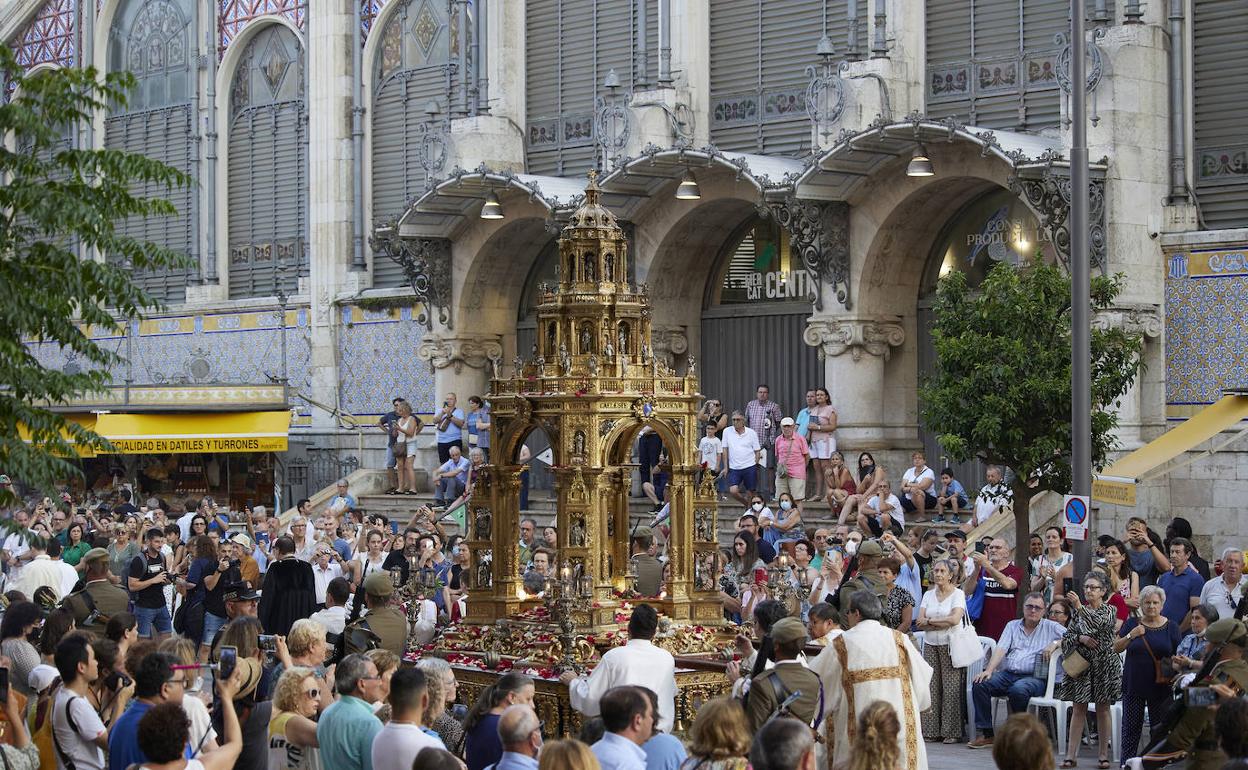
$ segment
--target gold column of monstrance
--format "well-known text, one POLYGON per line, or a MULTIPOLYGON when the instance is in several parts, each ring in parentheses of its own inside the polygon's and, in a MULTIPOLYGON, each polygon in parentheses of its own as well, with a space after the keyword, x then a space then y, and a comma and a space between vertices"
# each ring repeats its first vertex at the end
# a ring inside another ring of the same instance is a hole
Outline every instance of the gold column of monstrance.
POLYGON ((526 435, 540 426, 550 438, 557 495, 558 567, 570 569, 579 599, 572 611, 578 634, 617 628, 618 592, 627 588, 630 521, 631 450, 636 437, 646 426, 660 435, 671 459, 670 573, 664 598, 652 601, 673 623, 715 625, 722 621, 715 574, 717 497, 712 478, 695 486, 699 395, 692 357, 685 373, 679 376, 653 354, 649 302, 645 286, 629 283, 627 241, 613 214, 604 207, 592 171, 583 204, 572 214, 559 239, 558 283, 541 286, 536 345, 516 356, 511 378, 494 377, 491 388, 493 460, 478 482, 467 519, 468 546, 473 556, 467 623, 486 624, 517 617, 541 603, 523 594, 518 554, 520 473, 524 467, 513 464, 526 435))

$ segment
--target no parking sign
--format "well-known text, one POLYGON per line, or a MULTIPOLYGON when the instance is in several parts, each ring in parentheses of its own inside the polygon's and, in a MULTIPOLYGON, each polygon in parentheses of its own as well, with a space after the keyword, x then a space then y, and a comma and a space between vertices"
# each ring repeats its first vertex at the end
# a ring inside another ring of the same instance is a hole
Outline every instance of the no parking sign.
POLYGON ((1089 496, 1066 495, 1064 499, 1063 517, 1064 521, 1064 534, 1066 539, 1082 541, 1087 539, 1088 528, 1087 524, 1090 501, 1089 496))

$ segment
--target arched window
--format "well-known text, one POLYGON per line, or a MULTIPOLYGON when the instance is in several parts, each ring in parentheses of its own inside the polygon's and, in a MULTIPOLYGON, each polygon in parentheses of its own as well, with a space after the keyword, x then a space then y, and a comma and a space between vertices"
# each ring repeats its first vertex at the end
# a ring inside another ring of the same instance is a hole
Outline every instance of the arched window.
MULTIPOLYGON (((106 122, 105 147, 142 154, 193 176, 196 167, 193 140, 194 124, 190 107, 193 79, 190 22, 192 11, 190 0, 125 0, 117 11, 108 46, 108 70, 132 72, 138 82, 125 105, 114 105, 106 122)), ((145 197, 169 198, 178 212, 166 217, 132 217, 121 223, 119 230, 126 235, 159 244, 188 256, 190 267, 136 272, 133 279, 157 300, 168 303, 185 301, 185 285, 197 271, 197 251, 194 235, 196 179, 187 186, 170 190, 155 184, 137 184, 132 192, 145 197)))
MULTIPOLYGON (((408 202, 425 191, 427 179, 447 156, 440 125, 449 112, 455 72, 452 62, 459 54, 457 4, 443 0, 404 0, 380 29, 382 38, 374 64, 372 123, 372 208, 375 221, 387 221, 402 214, 408 202)), ((374 259, 374 287, 392 287, 406 284, 402 271, 391 259, 374 259)))
POLYGON ((231 297, 272 296, 279 282, 288 293, 296 290, 298 278, 308 273, 307 224, 307 186, 308 175, 304 52, 294 31, 274 22, 250 39, 233 78, 230 96, 228 172, 229 188, 229 285, 231 297))

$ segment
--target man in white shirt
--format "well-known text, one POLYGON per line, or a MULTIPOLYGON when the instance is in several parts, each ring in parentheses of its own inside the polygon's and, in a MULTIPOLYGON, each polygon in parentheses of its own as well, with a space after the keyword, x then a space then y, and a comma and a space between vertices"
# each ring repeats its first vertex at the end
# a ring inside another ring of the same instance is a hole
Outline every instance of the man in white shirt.
POLYGON ((330 581, 325 592, 325 608, 312 614, 310 618, 322 624, 330 634, 340 635, 343 631, 349 614, 348 607, 351 600, 350 584, 343 576, 330 581))
POLYGON ((13 522, 24 531, 16 532, 7 536, 2 545, 4 562, 8 567, 8 581, 15 584, 20 580, 21 571, 25 565, 34 556, 30 553, 30 546, 25 532, 29 526, 29 516, 25 509, 18 509, 13 516, 13 522))
POLYGON ((1009 486, 1003 484, 1003 470, 998 466, 993 465, 988 467, 986 471, 986 483, 981 489, 975 500, 975 512, 971 521, 963 525, 963 530, 967 531, 985 522, 993 515, 1012 508, 1013 493, 1009 486))
POLYGON ((906 512, 916 514, 915 522, 926 522, 926 510, 936 508, 937 500, 935 493, 936 473, 931 467, 927 466, 924 453, 915 451, 912 455, 913 466, 903 473, 901 489, 901 504, 906 512))
POLYGON ((318 544, 312 567, 315 583, 315 598, 317 606, 324 606, 326 602, 326 592, 330 583, 334 578, 341 577, 343 573, 342 567, 339 562, 340 558, 329 543, 323 542, 318 544))
POLYGON ((900 537, 905 525, 905 515, 902 503, 897 496, 891 493, 890 485, 886 480, 877 487, 878 493, 869 500, 867 506, 868 510, 860 510, 857 516, 859 528, 865 532, 869 529, 876 538, 888 531, 900 537))
POLYGON ((1234 617, 1235 612, 1243 598, 1245 587, 1244 569, 1245 561, 1243 552, 1234 546, 1224 549, 1222 556, 1223 573, 1206 582, 1200 594, 1200 603, 1209 605, 1216 609, 1220 618, 1234 617))
MULTIPOLYGON (((109 731, 87 698, 89 684, 98 678, 98 665, 92 648, 86 636, 71 634, 59 643, 55 652, 55 663, 63 685, 57 692, 53 705, 52 725, 58 769, 66 766, 63 757, 68 757, 77 770, 104 770, 109 731)), ((115 725, 118 717, 125 709, 131 689, 125 688, 119 692, 112 706, 110 720, 115 725)))
POLYGON ((21 579, 12 585, 13 589, 20 591, 29 599, 33 599, 35 591, 40 587, 47 586, 57 593, 58 599, 62 598, 62 574, 59 561, 53 562, 48 553, 54 549, 59 558, 62 548, 57 538, 47 538, 45 549, 32 544, 29 552, 35 554, 22 571, 21 579))
POLYGON ((63 550, 58 541, 55 545, 50 542, 46 553, 59 572, 60 580, 58 587, 58 598, 62 599, 71 593, 80 576, 74 567, 64 562, 61 557, 63 550))
POLYGON ((726 476, 730 494, 748 508, 751 497, 758 489, 758 480, 757 467, 764 459, 758 435, 752 428, 747 427, 745 415, 739 411, 733 411, 731 427, 723 432, 722 442, 723 462, 721 466, 720 477, 726 476))
POLYGON ((422 718, 428 705, 429 695, 425 671, 413 667, 396 670, 391 679, 388 700, 392 709, 392 717, 373 738, 371 752, 372 770, 412 770, 416 756, 425 748, 446 749, 441 739, 422 732, 422 718))
POLYGON ((657 719, 658 729, 670 733, 674 719, 675 681, 675 662, 672 654, 651 643, 658 626, 658 613, 648 604, 638 604, 634 609, 628 625, 629 640, 626 645, 607 651, 588 678, 580 677, 571 672, 565 672, 559 679, 569 687, 571 706, 588 718, 600 714, 599 702, 608 691, 617 686, 632 685, 646 687, 656 693, 660 706, 657 719))

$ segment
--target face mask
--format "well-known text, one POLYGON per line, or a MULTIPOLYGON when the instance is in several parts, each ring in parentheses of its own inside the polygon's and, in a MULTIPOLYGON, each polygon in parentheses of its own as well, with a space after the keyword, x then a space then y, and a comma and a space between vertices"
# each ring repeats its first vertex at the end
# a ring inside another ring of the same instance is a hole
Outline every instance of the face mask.
POLYGON ((763 508, 763 504, 759 502, 754 502, 751 507, 756 512, 760 512, 763 508))
POLYGON ((790 510, 792 507, 792 502, 785 500, 780 502, 780 506, 782 510, 790 510))

